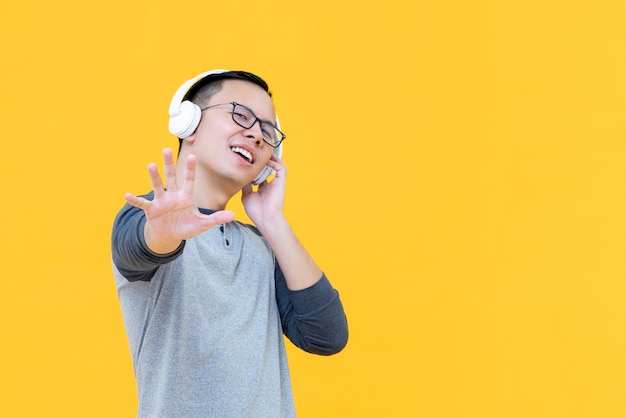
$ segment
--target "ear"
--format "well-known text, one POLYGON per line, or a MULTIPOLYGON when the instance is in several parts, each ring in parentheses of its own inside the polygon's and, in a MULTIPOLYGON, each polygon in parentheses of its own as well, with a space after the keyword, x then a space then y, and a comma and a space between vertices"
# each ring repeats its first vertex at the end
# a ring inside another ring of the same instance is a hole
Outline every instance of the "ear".
POLYGON ((183 139, 183 145, 185 142, 190 144, 194 142, 196 136, 197 130, 190 135, 183 139))
POLYGON ((179 147, 178 154, 180 157, 181 153, 183 153, 185 149, 192 145, 195 140, 195 135, 196 137, 195 131, 193 134, 183 139, 179 139, 179 147))

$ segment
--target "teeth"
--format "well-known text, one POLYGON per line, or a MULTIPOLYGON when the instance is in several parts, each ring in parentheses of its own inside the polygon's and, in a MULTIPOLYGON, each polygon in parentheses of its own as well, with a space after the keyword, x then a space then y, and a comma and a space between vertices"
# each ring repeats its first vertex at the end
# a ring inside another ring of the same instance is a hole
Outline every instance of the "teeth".
POLYGON ((239 147, 232 147, 231 149, 232 151, 240 154, 246 158, 251 164, 253 161, 251 153, 244 149, 239 147))

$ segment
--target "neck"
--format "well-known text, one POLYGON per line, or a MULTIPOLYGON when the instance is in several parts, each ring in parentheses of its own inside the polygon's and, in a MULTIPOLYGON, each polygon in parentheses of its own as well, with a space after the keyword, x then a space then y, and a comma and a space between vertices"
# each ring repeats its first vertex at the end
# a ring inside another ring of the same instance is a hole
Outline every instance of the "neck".
MULTIPOLYGON (((217 210, 221 210, 225 209, 228 202, 240 189, 237 185, 230 182, 226 178, 222 178, 214 173, 206 171, 203 167, 196 165, 196 170, 193 191, 194 203, 200 208, 217 210)), ((181 190, 185 178, 186 164, 187 156, 181 153, 176 166, 177 187, 181 190)))

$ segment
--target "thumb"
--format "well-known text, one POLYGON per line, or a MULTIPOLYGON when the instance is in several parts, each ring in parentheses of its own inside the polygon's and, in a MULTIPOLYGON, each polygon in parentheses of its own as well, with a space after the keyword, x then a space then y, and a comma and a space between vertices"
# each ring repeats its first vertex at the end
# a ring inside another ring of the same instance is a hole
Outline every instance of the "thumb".
POLYGON ((234 219, 234 214, 232 211, 228 210, 222 210, 213 213, 213 219, 217 224, 228 223, 233 221, 234 219))
POLYGON ((213 213, 209 215, 204 215, 202 225, 203 229, 206 230, 220 224, 231 223, 234 219, 234 213, 229 210, 222 210, 213 213))

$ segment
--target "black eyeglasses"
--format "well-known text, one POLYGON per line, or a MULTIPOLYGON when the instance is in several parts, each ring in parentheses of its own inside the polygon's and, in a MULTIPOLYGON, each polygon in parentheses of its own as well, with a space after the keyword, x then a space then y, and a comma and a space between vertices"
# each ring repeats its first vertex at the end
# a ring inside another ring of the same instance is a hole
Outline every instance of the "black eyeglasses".
POLYGON ((249 130, 258 121, 261 129, 263 141, 274 148, 278 147, 286 137, 279 129, 269 122, 259 119, 252 111, 252 110, 243 105, 236 102, 229 102, 208 106, 201 109, 203 111, 214 107, 226 105, 232 105, 232 111, 231 113, 233 121, 238 125, 249 130))

